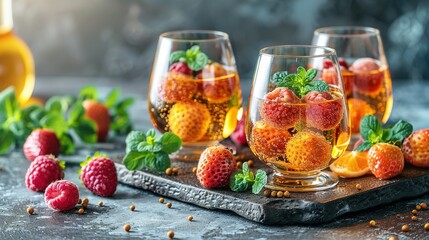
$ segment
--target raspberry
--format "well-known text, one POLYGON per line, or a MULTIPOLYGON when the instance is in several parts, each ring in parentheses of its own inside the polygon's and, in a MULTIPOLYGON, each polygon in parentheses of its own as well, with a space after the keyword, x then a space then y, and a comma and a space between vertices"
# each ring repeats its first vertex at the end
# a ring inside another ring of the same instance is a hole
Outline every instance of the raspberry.
POLYGON ((384 76, 384 72, 379 70, 380 66, 376 60, 371 58, 360 58, 355 61, 350 68, 356 75, 354 83, 354 87, 360 92, 369 94, 370 93, 377 93, 381 89, 384 76))
POLYGON ((331 159, 331 153, 332 147, 330 143, 320 134, 315 132, 309 131, 303 131, 298 133, 291 137, 286 146, 286 156, 291 166, 295 170, 309 171, 316 170, 321 170, 327 167, 331 159))
POLYGON ((170 110, 168 117, 168 122, 170 131, 177 135, 184 142, 194 142, 200 140, 206 133, 208 128, 211 121, 210 113, 206 106, 202 104, 197 102, 182 103, 178 102, 170 110))
POLYGON ((305 108, 306 119, 308 127, 313 127, 322 130, 329 130, 335 128, 340 122, 342 118, 343 114, 343 109, 340 98, 335 98, 328 92, 320 93, 316 91, 311 91, 304 96, 303 101, 306 103, 305 108))
POLYGON ((339 65, 347 70, 349 66, 348 65, 348 64, 345 60, 344 58, 338 58, 338 61, 339 65))
POLYGON ((259 121, 253 126, 252 131, 251 140, 252 144, 255 154, 259 155, 262 159, 269 158, 275 158, 285 156, 286 144, 290 137, 290 133, 286 130, 282 129, 273 128, 266 124, 262 121, 259 121))
POLYGON ((65 180, 60 180, 52 183, 46 188, 45 195, 45 201, 50 208, 54 210, 60 211, 64 211, 72 209, 75 207, 79 200, 79 191, 77 186, 73 183, 69 181, 65 180))
POLYGON ((51 155, 45 156, 38 156, 31 164, 27 171, 25 178, 26 187, 32 191, 41 192, 45 190, 49 184, 55 181, 63 178, 63 172, 59 162, 55 157, 51 155))
POLYGON ((191 75, 187 75, 179 72, 168 72, 166 77, 163 80, 161 84, 159 94, 162 100, 166 102, 171 103, 181 101, 190 101, 197 90, 198 85, 198 81, 194 79, 191 75))
POLYGON ((23 150, 25 155, 28 160, 32 161, 38 156, 46 155, 51 154, 57 157, 60 152, 60 142, 54 131, 46 129, 37 129, 32 131, 30 135, 27 138, 23 146, 23 150))
POLYGON ((295 126, 298 121, 299 121, 300 117, 301 106, 296 104, 300 102, 300 99, 290 89, 283 87, 278 87, 270 92, 266 94, 260 104, 260 112, 261 116, 266 122, 266 123, 272 127, 283 129, 287 129, 295 126))
POLYGON ((202 88, 203 96, 213 103, 221 103, 229 100, 232 96, 238 86, 238 82, 235 73, 234 75, 227 73, 229 72, 218 63, 213 63, 209 65, 206 65, 198 75, 198 79, 203 79, 202 83, 202 88))
POLYGON ((226 148, 222 146, 213 146, 204 150, 200 157, 196 174, 199 181, 203 187, 208 188, 216 188, 224 186, 228 184, 230 176, 236 169, 236 161, 232 153, 226 148))
POLYGON ((246 113, 247 112, 243 111, 243 114, 240 120, 239 120, 235 129, 230 136, 231 140, 236 144, 241 145, 247 145, 247 141, 245 131, 245 123, 246 113))
POLYGON ((81 173, 81 179, 85 187, 92 192, 97 195, 107 197, 113 195, 116 190, 118 180, 117 179, 117 174, 114 162, 106 157, 102 156, 98 156, 93 158, 89 158, 83 165, 81 173))
POLYGON ((188 75, 192 75, 193 73, 193 71, 188 67, 187 63, 183 62, 176 62, 171 65, 169 69, 170 72, 175 72, 182 73, 188 75))

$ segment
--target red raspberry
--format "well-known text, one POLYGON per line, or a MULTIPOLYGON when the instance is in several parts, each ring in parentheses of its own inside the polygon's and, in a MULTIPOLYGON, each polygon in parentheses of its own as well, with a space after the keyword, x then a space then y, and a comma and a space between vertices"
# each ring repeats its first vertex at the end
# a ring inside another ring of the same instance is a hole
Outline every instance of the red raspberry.
POLYGON ((193 73, 193 71, 188 67, 187 63, 183 62, 176 62, 171 65, 169 69, 170 72, 175 72, 182 73, 188 75, 192 75, 193 73))
POLYGON ((350 68, 356 75, 354 83, 354 87, 359 91, 365 93, 376 93, 381 89, 384 76, 384 72, 379 70, 380 66, 376 60, 371 58, 360 58, 355 61, 350 68))
POLYGON ((27 138, 23 146, 23 150, 25 155, 28 160, 33 161, 37 156, 41 156, 51 154, 55 156, 59 154, 61 149, 60 142, 54 131, 46 129, 37 129, 32 131, 32 132, 27 138))
POLYGON ((208 188, 216 188, 224 186, 228 184, 230 176, 236 169, 236 161, 232 153, 226 148, 222 146, 213 146, 204 150, 200 157, 196 174, 199 181, 203 187, 208 188))
POLYGON ((306 103, 305 110, 307 125, 310 127, 314 127, 321 130, 327 130, 332 129, 337 126, 341 122, 343 110, 340 97, 336 99, 328 92, 320 93, 316 91, 311 91, 304 96, 303 101, 306 103))
POLYGON ((326 69, 333 67, 333 62, 329 59, 324 59, 323 62, 323 68, 326 69))
POLYGON ((54 210, 60 211, 64 211, 69 210, 74 208, 78 202, 79 198, 79 191, 77 186, 73 183, 69 181, 65 180, 60 180, 52 183, 46 188, 45 195, 45 201, 50 208, 54 210))
POLYGON ((240 120, 239 120, 235 129, 230 136, 231 140, 235 143, 241 145, 247 145, 247 141, 245 131, 245 123, 246 113, 247 112, 243 111, 243 114, 240 120))
POLYGON ((287 129, 295 126, 298 121, 300 117, 300 113, 301 107, 295 104, 300 102, 300 99, 296 96, 294 92, 289 89, 285 87, 278 87, 270 92, 266 94, 261 102, 260 107, 260 111, 261 117, 265 120, 267 124, 273 127, 283 129, 287 129))
POLYGON ((38 156, 31 164, 27 171, 25 178, 26 187, 32 191, 41 192, 45 190, 49 184, 57 180, 61 180, 63 177, 63 173, 60 164, 59 160, 55 159, 55 157, 51 155, 45 156, 38 156))
POLYGON ((345 70, 347 70, 349 66, 348 65, 346 61, 342 58, 338 58, 338 61, 339 65, 345 68, 345 70))
POLYGON ((117 179, 117 174, 115 166, 113 161, 103 156, 98 156, 93 158, 89 158, 83 165, 81 173, 81 179, 85 187, 92 192, 97 195, 103 196, 105 197, 112 196, 116 190, 118 180, 117 179))

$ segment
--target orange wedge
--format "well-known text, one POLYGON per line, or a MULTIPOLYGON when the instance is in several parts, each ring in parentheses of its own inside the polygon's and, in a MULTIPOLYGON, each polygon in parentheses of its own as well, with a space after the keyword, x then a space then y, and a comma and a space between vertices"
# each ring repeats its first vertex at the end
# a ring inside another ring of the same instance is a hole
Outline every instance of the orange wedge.
POLYGON ((331 171, 342 177, 347 178, 354 178, 362 176, 370 172, 368 165, 367 156, 367 152, 346 151, 343 155, 336 160, 329 166, 331 171))

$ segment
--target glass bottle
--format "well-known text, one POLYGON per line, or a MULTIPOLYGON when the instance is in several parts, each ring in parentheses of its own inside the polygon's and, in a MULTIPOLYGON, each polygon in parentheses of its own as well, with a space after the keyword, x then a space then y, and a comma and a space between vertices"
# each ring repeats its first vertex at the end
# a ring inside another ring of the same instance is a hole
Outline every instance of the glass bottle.
POLYGON ((13 30, 12 7, 11 0, 0 0, 0 91, 12 86, 15 88, 16 95, 21 105, 26 103, 31 96, 33 92, 35 82, 34 67, 34 61, 30 50, 23 40, 21 40, 18 36, 14 34, 13 30))

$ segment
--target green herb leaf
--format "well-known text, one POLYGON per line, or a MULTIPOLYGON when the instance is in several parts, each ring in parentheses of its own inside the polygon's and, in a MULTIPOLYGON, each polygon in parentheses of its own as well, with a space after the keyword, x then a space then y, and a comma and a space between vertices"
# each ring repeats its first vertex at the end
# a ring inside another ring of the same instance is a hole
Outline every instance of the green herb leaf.
POLYGON ((267 183, 267 176, 266 172, 260 169, 258 169, 255 176, 255 180, 252 186, 252 193, 257 194, 261 193, 260 192, 264 187, 267 183))
POLYGON ((0 145, 0 154, 3 154, 9 151, 13 145, 14 141, 14 136, 10 129, 4 129, 0 128, 0 140, 1 138, 0 145))
POLYGON ((61 151, 61 153, 64 154, 68 155, 73 153, 75 149, 75 145, 73 139, 70 134, 66 133, 60 137, 61 151))
POLYGON ((181 148, 182 142, 180 138, 176 135, 172 133, 168 132, 166 132, 161 136, 160 140, 162 147, 162 151, 167 152, 165 153, 170 154, 177 151, 181 148))
POLYGON ((9 119, 19 119, 20 110, 18 102, 15 95, 15 91, 13 87, 9 87, 1 92, 0 95, 0 123, 2 123, 8 120, 9 119))
POLYGON ((185 51, 176 51, 172 53, 171 53, 170 57, 169 61, 170 59, 170 64, 176 62, 180 61, 182 58, 185 59, 186 59, 186 55, 185 51))
POLYGON ((73 100, 71 97, 67 96, 53 96, 48 99, 45 105, 45 107, 46 111, 50 112, 54 112, 65 113, 69 108, 73 101, 73 100))
POLYGON ((363 141, 363 142, 359 144, 359 145, 355 150, 355 151, 360 152, 366 151, 370 149, 373 145, 374 144, 369 141, 363 141))
POLYGON ((142 152, 158 152, 162 150, 162 146, 161 143, 153 142, 154 143, 144 142, 140 142, 137 146, 137 151, 142 152))
POLYGON ((287 76, 288 76, 288 72, 286 71, 281 71, 274 73, 271 78, 271 82, 275 84, 276 85, 278 85, 285 81, 287 76))
POLYGON ((47 128, 53 130, 56 134, 57 136, 61 138, 61 137, 64 133, 68 131, 68 126, 66 120, 63 115, 59 112, 49 112, 48 114, 43 117, 40 121, 43 128, 47 128))
POLYGON ((234 172, 230 177, 229 185, 231 190, 237 192, 245 191, 248 189, 249 185, 249 184, 244 178, 244 176, 242 170, 238 170, 234 172))
POLYGON ((138 146, 140 142, 142 142, 146 141, 146 135, 144 132, 140 131, 131 131, 127 136, 125 142, 126 140, 126 151, 127 153, 131 151, 137 151, 137 146, 138 146))
POLYGON ((151 170, 159 172, 164 172, 167 168, 171 166, 171 162, 169 157, 167 153, 161 151, 159 152, 154 153, 155 155, 155 160, 153 164, 153 168, 151 170))
POLYGON ((188 62, 188 66, 191 70, 198 71, 202 69, 207 65, 209 60, 208 59, 207 55, 201 52, 197 54, 194 61, 188 62))
POLYGON ((111 91, 110 91, 107 97, 105 102, 104 103, 105 106, 109 108, 113 107, 119 99, 120 95, 120 91, 119 88, 115 88, 111 91))
POLYGON ((72 125, 79 121, 83 118, 85 114, 85 110, 83 106, 81 101, 78 101, 71 107, 70 112, 68 123, 71 125, 72 125))
POLYGON ((142 169, 144 161, 142 161, 146 158, 146 154, 135 151, 131 151, 127 153, 123 159, 123 163, 125 167, 129 170, 131 170, 142 169))
POLYGON ((87 99, 96 100, 98 99, 98 92, 96 88, 94 86, 90 85, 81 89, 79 95, 79 100, 83 100, 82 101, 87 99))
POLYGON ((305 81, 309 83, 310 82, 315 78, 317 74, 317 70, 312 68, 313 69, 310 69, 306 72, 305 81))
POLYGON ((329 91, 329 86, 325 81, 321 80, 317 80, 311 81, 310 79, 310 82, 305 87, 306 91, 304 95, 311 91, 316 91, 321 93, 329 91))
POLYGON ((409 136, 413 131, 413 126, 409 123, 405 121, 401 120, 400 120, 392 127, 391 132, 392 130, 392 135, 390 140, 391 142, 401 148, 403 140, 409 136))
POLYGON ((97 137, 96 126, 95 122, 90 120, 84 119, 81 120, 81 121, 76 124, 73 128, 76 133, 80 138, 83 142, 90 143, 92 144, 97 142, 97 137))
MULTIPOLYGON (((364 140, 370 140, 370 134, 371 136, 372 141, 376 138, 377 138, 381 139, 383 134, 383 129, 381 124, 377 118, 373 115, 366 115, 361 119, 360 126, 360 131, 361 135, 364 140)), ((374 141, 370 142, 374 143, 374 141)))

